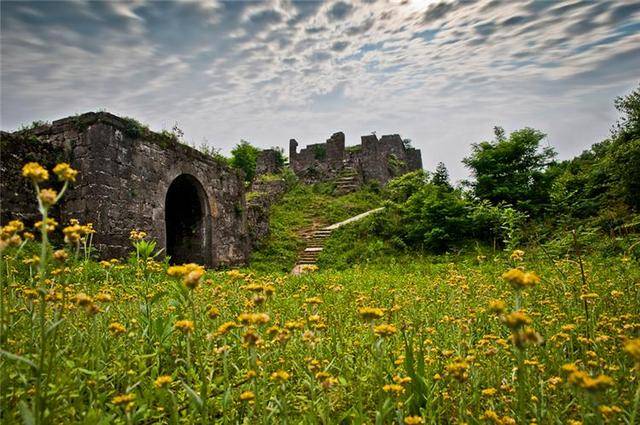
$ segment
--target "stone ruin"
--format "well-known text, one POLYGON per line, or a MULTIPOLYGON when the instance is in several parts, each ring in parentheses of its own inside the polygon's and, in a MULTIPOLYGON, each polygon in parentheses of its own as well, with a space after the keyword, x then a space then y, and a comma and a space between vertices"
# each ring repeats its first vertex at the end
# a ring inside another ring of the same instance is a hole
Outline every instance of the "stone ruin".
POLYGON ((375 181, 384 185, 392 178, 422 168, 422 162, 420 150, 406 146, 399 134, 383 135, 379 140, 375 134, 362 136, 360 145, 345 147, 345 135, 341 132, 336 132, 324 143, 312 144, 297 152, 298 142, 292 138, 289 143, 289 157, 290 167, 301 180, 307 183, 333 180, 343 175, 353 175, 360 184, 375 181))
MULTIPOLYGON (((134 120, 115 116, 106 112, 91 112, 12 133, 0 132, 0 225, 17 218, 31 226, 39 219, 33 186, 21 176, 22 166, 28 162, 38 162, 50 170, 58 163, 66 162, 79 171, 78 179, 68 190, 61 202, 53 207, 49 214, 63 227, 75 218, 84 223, 92 223, 96 232, 92 241, 101 258, 124 257, 132 250, 129 234, 132 229, 145 231, 174 263, 194 262, 211 267, 244 264, 258 241, 269 234, 269 208, 288 188, 282 175, 283 165, 275 148, 261 151, 256 164, 256 177, 249 188, 245 187, 243 173, 220 160, 181 143, 171 133, 151 131, 134 120)), ((399 135, 382 136, 379 140, 375 135, 363 136, 361 145, 345 148, 344 133, 333 134, 326 143, 310 145, 298 152, 296 140, 290 140, 290 168, 305 183, 332 180, 346 173, 360 184, 372 181, 384 183, 396 176, 422 167, 420 150, 406 147, 399 135)), ((52 179, 49 183, 55 188, 57 183, 52 179)))
POLYGON ((1 202, 0 221, 4 223, 17 217, 32 225, 37 218, 35 196, 30 183, 21 176, 21 167, 27 162, 36 161, 50 169, 58 162, 67 162, 79 171, 77 182, 71 186, 61 202, 53 211, 53 216, 63 227, 74 217, 83 223, 92 222, 95 228, 94 245, 103 257, 122 257, 131 252, 130 231, 136 229, 147 232, 175 263, 194 262, 212 267, 246 263, 251 245, 247 223, 244 182, 242 173, 213 158, 179 142, 169 133, 154 133, 130 119, 124 119, 101 111, 63 119, 29 130, 1 134, 0 198, 1 202))

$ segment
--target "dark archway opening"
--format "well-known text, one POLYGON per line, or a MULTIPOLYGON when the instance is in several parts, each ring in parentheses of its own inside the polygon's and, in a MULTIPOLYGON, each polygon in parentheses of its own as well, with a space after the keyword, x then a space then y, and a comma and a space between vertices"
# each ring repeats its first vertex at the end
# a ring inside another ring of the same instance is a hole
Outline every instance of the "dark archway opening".
POLYGON ((177 264, 194 262, 203 265, 207 265, 208 227, 206 220, 207 214, 207 204, 206 195, 202 186, 196 178, 186 173, 177 177, 170 186, 167 193, 165 207, 166 229, 166 251, 171 263, 177 264))

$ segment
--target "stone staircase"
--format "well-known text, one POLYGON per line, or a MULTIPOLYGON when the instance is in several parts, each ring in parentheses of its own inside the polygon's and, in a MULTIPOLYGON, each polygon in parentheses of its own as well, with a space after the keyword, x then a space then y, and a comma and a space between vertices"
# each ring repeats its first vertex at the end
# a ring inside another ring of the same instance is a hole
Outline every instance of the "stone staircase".
POLYGON ((357 171, 352 167, 345 167, 342 171, 339 176, 336 180, 336 194, 344 194, 352 192, 359 188, 359 183, 357 171))
POLYGON ((331 235, 332 231, 342 226, 359 220, 367 216, 383 209, 384 208, 377 208, 324 228, 311 230, 304 237, 306 243, 304 250, 299 253, 297 261, 292 271, 292 274, 299 275, 307 268, 315 266, 319 257, 323 250, 326 239, 331 235))
POLYGON ((297 264, 295 265, 315 265, 319 256, 322 252, 325 240, 331 235, 332 230, 322 229, 312 231, 307 237, 305 249, 299 254, 297 264))

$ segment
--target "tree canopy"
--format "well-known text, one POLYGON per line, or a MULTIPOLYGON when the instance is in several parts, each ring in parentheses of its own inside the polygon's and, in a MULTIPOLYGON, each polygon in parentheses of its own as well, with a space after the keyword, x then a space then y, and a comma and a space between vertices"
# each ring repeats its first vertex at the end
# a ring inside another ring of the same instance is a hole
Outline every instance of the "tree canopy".
POLYGON ((231 165, 244 171, 245 181, 249 182, 253 180, 255 174, 257 158, 260 151, 260 149, 252 145, 245 140, 241 140, 233 149, 231 152, 232 155, 230 161, 231 165))
POLYGON ((547 178, 544 172, 549 165, 553 163, 556 154, 552 147, 542 147, 541 143, 546 135, 539 131, 528 127, 512 132, 507 138, 502 127, 495 127, 495 140, 482 142, 473 144, 471 155, 463 159, 463 163, 470 169, 475 180, 469 184, 475 197, 481 200, 487 200, 495 204, 506 203, 525 211, 535 213, 540 212, 542 206, 548 204, 548 190, 551 184, 551 179, 547 178))

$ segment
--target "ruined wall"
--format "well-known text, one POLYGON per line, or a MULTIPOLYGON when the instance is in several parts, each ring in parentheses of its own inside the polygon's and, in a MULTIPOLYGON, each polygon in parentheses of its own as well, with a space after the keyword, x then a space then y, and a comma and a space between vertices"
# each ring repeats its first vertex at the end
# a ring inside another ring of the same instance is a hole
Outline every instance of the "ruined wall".
MULTIPOLYGON (((133 135, 128 131, 129 122, 107 113, 91 113, 80 116, 57 121, 39 135, 43 144, 64 145, 65 158, 80 172, 78 180, 69 191, 60 207, 60 216, 65 224, 69 218, 77 218, 84 222, 92 222, 97 232, 93 242, 103 256, 124 256, 130 251, 129 233, 132 228, 143 230, 158 241, 159 248, 164 248, 166 243, 165 202, 168 189, 175 178, 183 174, 193 175, 203 186, 207 199, 207 223, 208 229, 207 252, 202 254, 202 262, 210 266, 243 263, 248 256, 248 239, 246 229, 246 207, 244 199, 244 183, 239 173, 218 162, 213 158, 152 132, 133 135)), ((15 196, 10 202, 3 202, 3 218, 20 212, 20 205, 15 196)), ((26 155, 17 154, 14 160, 21 164, 29 160, 26 155)), ((2 182, 7 178, 14 178, 15 171, 5 173, 3 168, 2 182)), ((2 198, 11 190, 3 186, 2 198)))
POLYGON ((282 165, 279 161, 280 154, 274 149, 266 149, 261 151, 258 155, 256 162, 256 166, 255 175, 258 176, 266 174, 278 174, 282 169, 282 165))
POLYGON ((252 184, 251 191, 247 193, 247 227, 252 247, 256 247, 261 240, 268 236, 269 232, 269 218, 271 205, 278 201, 287 190, 287 185, 283 178, 269 179, 261 179, 258 177, 252 184))
POLYGON ((302 181, 306 183, 311 183, 328 180, 336 177, 344 166, 345 154, 345 135, 341 132, 336 132, 324 143, 320 143, 308 145, 297 153, 298 142, 294 139, 290 139, 290 153, 289 160, 291 168, 302 181))
POLYGON ((332 135, 326 143, 309 145, 297 153, 298 143, 293 138, 290 142, 290 163, 293 170, 301 180, 307 183, 313 183, 337 178, 347 170, 355 170, 357 174, 357 180, 361 182, 377 181, 383 185, 394 177, 422 168, 422 163, 420 150, 412 148, 406 148, 400 136, 396 134, 383 136, 379 139, 374 135, 361 136, 361 145, 345 148, 345 138, 343 133, 339 132, 332 135))

